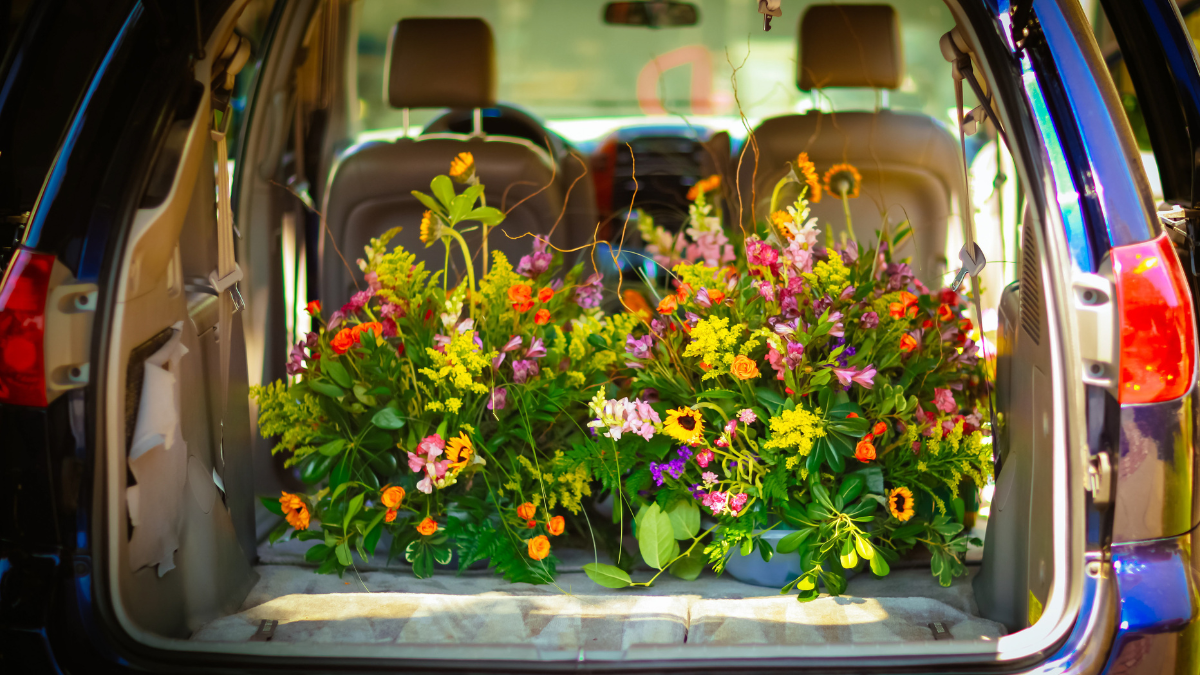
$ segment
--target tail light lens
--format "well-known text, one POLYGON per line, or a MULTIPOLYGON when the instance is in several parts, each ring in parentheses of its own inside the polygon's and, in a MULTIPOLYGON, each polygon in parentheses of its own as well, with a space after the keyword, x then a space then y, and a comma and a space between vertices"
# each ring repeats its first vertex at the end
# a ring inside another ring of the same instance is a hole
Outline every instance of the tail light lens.
POLYGON ((1150 403, 1175 399, 1188 393, 1192 383, 1194 369, 1196 329, 1192 301, 1182 266, 1170 240, 1165 234, 1153 240, 1114 248, 1112 254, 1121 333, 1119 399, 1121 403, 1150 403))
POLYGON ((0 403, 28 406, 43 406, 47 405, 44 358, 45 303, 55 258, 54 254, 41 254, 26 250, 19 250, 0 284, 0 403))

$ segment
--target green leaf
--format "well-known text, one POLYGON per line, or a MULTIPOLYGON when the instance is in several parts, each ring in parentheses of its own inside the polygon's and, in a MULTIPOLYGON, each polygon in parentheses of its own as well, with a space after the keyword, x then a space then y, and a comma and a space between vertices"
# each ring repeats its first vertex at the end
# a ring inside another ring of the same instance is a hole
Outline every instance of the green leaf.
POLYGON ((351 521, 361 508, 365 497, 365 493, 361 493, 351 498, 346 514, 343 521, 343 528, 348 529, 351 521))
POLYGON ((345 457, 334 467, 330 477, 330 486, 335 488, 348 480, 350 472, 349 457, 345 457))
POLYGON ((587 336, 587 342, 594 347, 601 349, 607 348, 607 344, 603 337, 594 333, 587 336))
POLYGON ((777 551, 782 554, 789 554, 794 552, 800 548, 811 533, 811 530, 798 530, 785 536, 778 541, 776 547, 777 551))
POLYGON ((274 514, 281 517, 285 515, 278 498, 267 497, 263 496, 260 500, 264 507, 274 514))
POLYGON ((327 374, 339 385, 343 388, 350 388, 353 383, 352 378, 343 366, 334 359, 331 359, 327 362, 322 364, 322 370, 327 374))
POLYGON ((698 399, 726 399, 733 398, 738 395, 730 390, 716 389, 702 392, 696 395, 698 399))
POLYGON ((421 540, 414 540, 409 542, 405 548, 405 560, 410 563, 413 563, 416 559, 420 551, 425 547, 421 540))
POLYGON ((760 555, 763 561, 769 563, 773 557, 775 552, 768 540, 760 537, 758 543, 760 555))
POLYGON ((963 528, 962 523, 948 522, 946 523, 934 524, 931 528, 948 538, 958 534, 963 528))
POLYGON ((425 205, 427 209, 431 210, 439 214, 444 214, 444 208, 438 202, 428 195, 415 190, 410 193, 425 205))
POLYGON ((314 563, 324 560, 330 551, 330 547, 324 544, 316 544, 308 549, 305 554, 305 561, 314 563))
POLYGON ((835 419, 827 424, 827 429, 836 432, 852 437, 859 438, 866 434, 870 426, 867 419, 860 417, 845 419, 835 419))
POLYGON ((681 558, 671 565, 668 572, 674 576, 688 581, 692 581, 698 578, 708 563, 708 557, 696 549, 690 554, 681 558))
POLYGON ((337 458, 330 456, 316 455, 304 465, 301 471, 301 480, 307 484, 314 484, 320 481, 328 474, 337 458))
POLYGON ((811 491, 815 499, 828 510, 833 511, 833 504, 825 487, 815 480, 811 484, 811 491))
POLYGON ((638 528, 637 537, 639 545, 639 551, 647 564, 656 569, 664 569, 674 556, 673 551, 677 550, 677 546, 670 517, 655 503, 650 505, 647 509, 638 528))
POLYGON ((864 538, 858 535, 855 535, 855 550, 862 559, 870 560, 875 557, 875 551, 873 546, 864 538))
POLYGON ((700 514, 699 509, 695 501, 690 499, 679 499, 669 506, 667 511, 672 527, 674 538, 678 540, 690 539, 696 536, 700 528, 700 514))
POLYGON ((865 479, 861 474, 855 473, 850 473, 844 477, 839 487, 837 495, 842 499, 843 504, 848 504, 853 502, 862 492, 865 485, 865 479))
POLYGON ((432 548, 432 555, 435 562, 442 565, 448 565, 452 559, 453 551, 449 546, 436 546, 432 548))
POLYGON ((872 465, 856 471, 853 474, 863 476, 865 483, 865 488, 868 493, 881 494, 884 492, 884 484, 882 470, 878 465, 872 465))
POLYGON ((364 538, 363 548, 368 556, 373 556, 384 529, 384 528, 378 524, 384 512, 380 512, 379 516, 375 518, 367 529, 367 533, 364 538))
POLYGON ((873 557, 869 558, 871 571, 877 576, 886 576, 890 571, 890 567, 883 555, 874 555, 873 557))
POLYGON ((464 216, 463 220, 479 221, 489 226, 494 226, 499 225, 505 218, 504 213, 493 207, 481 207, 471 211, 464 216))
POLYGON ((840 554, 839 559, 843 568, 848 569, 854 568, 858 562, 858 557, 854 549, 853 548, 847 553, 840 554))
POLYGON ((837 596, 844 593, 847 585, 847 581, 844 575, 840 571, 835 570, 828 572, 824 572, 821 576, 830 595, 837 596))
POLYGON ((754 542, 752 538, 748 537, 741 541, 740 548, 740 553, 743 557, 748 556, 752 553, 754 546, 754 542))
POLYGON ((345 447, 348 442, 344 439, 337 439, 321 445, 318 449, 319 453, 326 456, 334 456, 340 453, 345 447))
POLYGON ((813 579, 810 575, 803 575, 799 580, 796 587, 801 591, 810 591, 815 589, 816 585, 813 579))
POLYGON ((313 380, 309 382, 310 388, 319 394, 332 398, 340 398, 345 395, 346 391, 334 384, 328 383, 321 380, 313 380))
POLYGON ((463 220, 466 215, 470 212, 475 200, 465 192, 454 197, 450 204, 449 213, 451 223, 457 223, 463 220))
POLYGON ((394 430, 402 428, 405 424, 405 420, 391 407, 384 407, 373 415, 371 422, 378 427, 383 429, 394 430))
POLYGON ((778 393, 770 389, 760 387, 756 387, 754 390, 756 397, 761 404, 773 413, 777 412, 784 405, 784 398, 778 393))
POLYGON ((629 574, 617 567, 610 565, 598 563, 584 564, 583 569, 586 575, 597 584, 604 587, 616 589, 630 586, 632 582, 629 574))
POLYGON ((450 178, 445 175, 438 175, 432 179, 430 186, 434 195, 449 212, 455 196, 454 189, 450 178))
POLYGON ((351 555, 349 547, 346 542, 342 542, 335 548, 336 555, 338 562, 344 566, 349 566, 351 563, 351 555))

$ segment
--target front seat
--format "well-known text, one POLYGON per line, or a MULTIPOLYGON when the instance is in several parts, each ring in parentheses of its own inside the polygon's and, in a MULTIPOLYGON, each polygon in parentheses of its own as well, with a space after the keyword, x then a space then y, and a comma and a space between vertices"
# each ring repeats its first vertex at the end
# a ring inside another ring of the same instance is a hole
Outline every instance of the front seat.
MULTIPOLYGON (((352 147, 339 160, 331 173, 323 209, 329 233, 321 239, 321 298, 327 307, 341 306, 357 287, 366 288, 355 262, 370 239, 397 225, 404 228, 392 242, 412 252, 429 269, 443 269, 446 251, 440 242, 428 248, 419 240, 419 225, 425 208, 410 192, 415 189, 430 195, 431 178, 448 172, 452 159, 463 151, 473 154, 488 205, 506 210, 516 206, 501 225, 489 232, 489 251, 502 251, 513 264, 531 249, 532 237, 512 239, 526 233, 549 234, 564 207, 564 193, 551 155, 526 139, 486 135, 478 128, 471 133, 435 133, 388 142, 373 142, 352 147)), ((395 108, 456 108, 479 109, 495 106, 495 73, 492 32, 485 21, 474 18, 410 18, 399 21, 389 43, 389 68, 385 77, 390 105, 395 108)), ((452 281, 465 276, 465 261, 457 245, 452 247, 448 273, 452 281)), ((480 270, 481 229, 464 235, 475 256, 476 269, 480 270)), ((549 239, 556 247, 570 247, 569 228, 560 225, 549 239)))
MULTIPOLYGON (((818 110, 801 115, 786 115, 765 120, 753 132, 759 148, 756 176, 753 149, 747 149, 739 174, 743 203, 751 204, 750 184, 754 186, 753 218, 767 219, 772 189, 800 152, 807 152, 821 174, 833 165, 846 162, 856 166, 863 178, 860 196, 849 201, 855 234, 863 245, 875 241, 875 233, 886 221, 893 236, 898 223, 909 219, 914 236, 894 253, 897 258, 911 256, 915 276, 932 288, 941 287, 946 267, 945 247, 948 228, 959 226, 957 205, 963 177, 957 142, 944 125, 927 115, 889 111, 823 112, 818 110)), ((886 5, 819 5, 810 7, 801 18, 797 80, 800 91, 841 87, 897 89, 904 78, 898 18, 894 9, 886 5)), ((841 200, 827 194, 811 208, 823 229, 831 227, 838 242, 846 226, 841 200)), ((795 198, 794 191, 783 205, 795 198)), ((751 217, 750 207, 742 216, 751 217)))

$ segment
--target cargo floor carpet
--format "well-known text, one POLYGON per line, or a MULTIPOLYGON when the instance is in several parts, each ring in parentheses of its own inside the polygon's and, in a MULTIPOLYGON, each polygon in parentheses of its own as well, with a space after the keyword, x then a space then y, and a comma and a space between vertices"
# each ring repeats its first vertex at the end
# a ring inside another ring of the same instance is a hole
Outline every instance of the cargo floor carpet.
MULTIPOLYGON (((280 621, 272 641, 356 644, 526 644, 549 650, 621 650, 637 644, 787 645, 908 642, 934 640, 930 623, 941 623, 953 640, 995 640, 1006 632, 1001 625, 979 617, 968 576, 943 589, 926 569, 898 569, 882 580, 865 573, 851 579, 846 594, 799 604, 794 595, 780 596, 778 591, 708 574, 691 583, 663 574, 652 588, 612 590, 596 586, 579 568, 591 559, 591 553, 561 551, 557 585, 508 584, 484 569, 457 576, 448 571, 423 580, 414 578, 406 568, 360 565, 342 577, 316 574, 302 562, 302 549, 281 545, 260 551, 259 581, 244 603, 241 612, 205 624, 191 639, 212 642, 247 641, 264 619, 280 621)), ((635 573, 635 579, 649 579, 650 572, 635 573)))

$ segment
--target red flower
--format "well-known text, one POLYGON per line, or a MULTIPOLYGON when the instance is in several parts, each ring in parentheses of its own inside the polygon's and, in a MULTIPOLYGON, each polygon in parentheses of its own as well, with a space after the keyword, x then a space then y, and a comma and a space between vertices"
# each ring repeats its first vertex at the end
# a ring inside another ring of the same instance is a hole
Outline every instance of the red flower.
POLYGON ((957 306, 959 303, 959 296, 957 292, 949 288, 943 288, 939 294, 939 299, 941 303, 948 305, 957 306))
POLYGON ((904 334, 901 338, 899 348, 904 352, 910 352, 914 350, 918 347, 918 342, 911 334, 904 334))
POLYGON ((875 436, 882 436, 887 430, 887 424, 881 421, 876 423, 873 428, 871 433, 875 436))
POLYGON ((331 341, 330 345, 335 353, 341 355, 346 353, 353 345, 358 343, 360 338, 359 332, 349 328, 342 328, 331 341))
POLYGON ((938 315, 939 320, 943 322, 949 322, 953 320, 954 316, 952 311, 949 305, 943 304, 939 306, 938 315))
POLYGON ((550 300, 554 295, 554 290, 549 287, 543 287, 538 293, 537 297, 539 302, 544 303, 550 300))
POLYGON ((320 300, 314 300, 307 303, 306 308, 306 312, 311 316, 315 316, 319 314, 321 310, 321 304, 320 300))
POLYGON ((527 529, 532 529, 536 527, 537 524, 535 520, 528 520, 526 524, 527 529))
POLYGON ((964 318, 959 321, 959 327, 961 331, 966 332, 970 332, 973 328, 973 324, 969 318, 964 318))
POLYGON ((865 438, 857 444, 855 451, 855 458, 861 462, 867 462, 876 459, 876 450, 871 441, 865 438))
POLYGON ((544 325, 550 321, 551 316, 549 310, 542 308, 535 313, 534 322, 537 325, 544 325))
POLYGON ((660 314, 670 314, 676 311, 677 307, 677 301, 675 295, 670 295, 663 298, 658 305, 657 310, 660 314))
POLYGON ((930 320, 925 320, 922 324, 922 328, 927 329, 932 328, 934 323, 930 320))
POLYGON ((852 419, 860 417, 856 414, 857 413, 852 412, 846 415, 846 419, 852 419))

